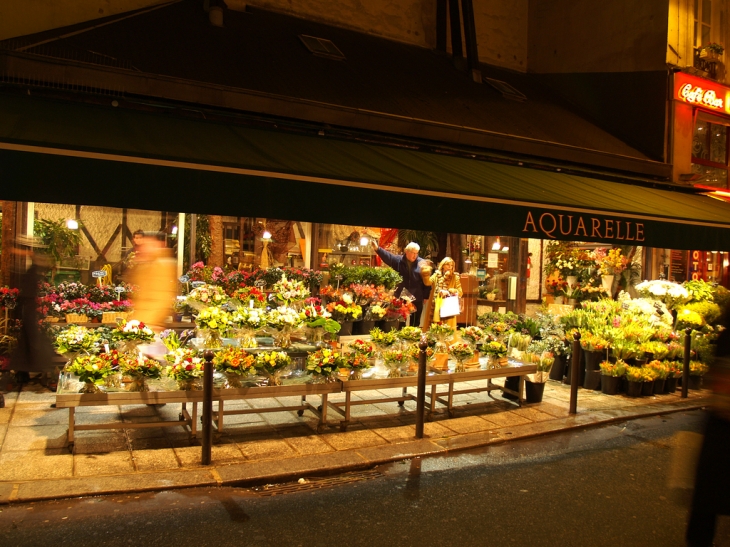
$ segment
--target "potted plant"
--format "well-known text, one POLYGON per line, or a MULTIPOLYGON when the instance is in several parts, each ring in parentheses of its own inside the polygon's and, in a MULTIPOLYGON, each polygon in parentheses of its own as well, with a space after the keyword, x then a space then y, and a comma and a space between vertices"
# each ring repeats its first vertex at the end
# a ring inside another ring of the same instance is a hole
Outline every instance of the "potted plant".
POLYGON ((534 374, 528 375, 525 381, 525 398, 527 403, 535 403, 542 402, 545 384, 549 378, 550 372, 554 362, 554 357, 552 353, 545 351, 539 356, 534 354, 533 362, 536 366, 537 370, 534 374))
POLYGON ((627 387, 626 394, 631 397, 638 397, 642 395, 642 388, 645 378, 641 368, 627 365, 625 375, 627 382, 627 387))
POLYGON ((706 374, 709 369, 707 365, 699 361, 690 361, 690 368, 689 389, 697 390, 701 389, 703 376, 706 374))
POLYGON ((604 394, 613 395, 617 394, 619 389, 621 377, 623 377, 626 372, 626 363, 622 360, 618 359, 614 364, 609 361, 602 361, 599 365, 602 377, 601 380, 601 390, 604 394))
POLYGON ((717 61, 724 52, 724 48, 722 45, 713 42, 701 47, 700 50, 700 57, 708 61, 717 61))
POLYGON ((646 364, 646 368, 653 370, 656 374, 654 381, 653 394, 663 394, 665 389, 665 384, 670 368, 663 362, 658 360, 654 360, 646 364))
POLYGON ((62 259, 74 257, 81 242, 81 237, 79 231, 67 227, 67 223, 63 218, 56 221, 45 219, 41 219, 34 222, 34 232, 40 239, 43 245, 47 246, 48 252, 53 261, 51 280, 55 279, 56 273, 59 265, 62 259))
POLYGON ((681 362, 664 360, 664 363, 667 367, 669 371, 665 380, 665 393, 674 393, 676 390, 679 378, 682 376, 682 371, 683 367, 681 362))
POLYGON ((642 395, 647 396, 653 395, 654 391, 654 383, 658 376, 658 372, 653 369, 645 367, 640 367, 644 380, 642 387, 642 395))

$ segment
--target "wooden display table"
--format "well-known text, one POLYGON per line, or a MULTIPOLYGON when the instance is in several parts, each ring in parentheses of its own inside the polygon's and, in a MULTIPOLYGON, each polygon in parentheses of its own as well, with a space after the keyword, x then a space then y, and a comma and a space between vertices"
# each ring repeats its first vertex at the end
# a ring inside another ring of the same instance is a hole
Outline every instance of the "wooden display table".
MULTIPOLYGON (((535 373, 536 365, 515 364, 515 365, 486 370, 478 369, 459 373, 430 369, 426 378, 427 394, 426 410, 428 419, 432 416, 436 403, 440 403, 447 407, 449 417, 454 417, 454 395, 487 392, 497 389, 516 396, 519 407, 523 401, 525 375, 535 373), (519 377, 519 386, 517 392, 491 382, 495 378, 515 377, 519 377), (487 386, 462 389, 455 389, 458 382, 467 382, 488 379, 487 386), (437 391, 440 384, 448 387, 447 391, 437 391)), ((416 396, 408 392, 408 388, 417 387, 417 375, 398 378, 370 379, 343 382, 342 391, 346 394, 344 403, 329 402, 330 407, 345 418, 340 423, 340 430, 345 432, 350 423, 351 406, 389 402, 402 403, 407 400, 416 400, 416 396), (401 396, 356 400, 352 400, 351 393, 359 391, 399 388, 403 388, 401 396)))

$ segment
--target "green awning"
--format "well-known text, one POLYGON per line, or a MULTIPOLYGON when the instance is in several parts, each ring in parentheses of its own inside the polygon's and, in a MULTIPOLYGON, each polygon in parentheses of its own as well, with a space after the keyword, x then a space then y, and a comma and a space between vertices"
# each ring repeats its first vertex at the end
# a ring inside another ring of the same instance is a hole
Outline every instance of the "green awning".
POLYGON ((345 141, 318 135, 253 128, 249 126, 124 109, 107 106, 97 106, 16 96, 0 96, 0 199, 184 211, 241 216, 253 216, 360 225, 398 227, 451 232, 620 243, 635 242, 649 246, 682 249, 730 250, 730 204, 704 196, 648 188, 546 171, 359 142, 345 141))

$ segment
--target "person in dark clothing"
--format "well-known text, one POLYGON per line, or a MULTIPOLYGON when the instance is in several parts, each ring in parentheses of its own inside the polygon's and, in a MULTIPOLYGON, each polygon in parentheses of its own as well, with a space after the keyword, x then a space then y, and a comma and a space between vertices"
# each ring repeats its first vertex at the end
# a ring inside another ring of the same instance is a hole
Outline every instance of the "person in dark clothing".
POLYGON ((427 300, 430 295, 430 287, 424 284, 422 272, 430 274, 430 267, 428 262, 418 256, 421 247, 413 241, 405 247, 403 255, 395 255, 380 247, 376 242, 372 240, 371 245, 378 256, 382 261, 400 274, 404 280, 396 287, 395 295, 400 297, 405 288, 414 298, 413 303, 416 309, 411 318, 410 325, 420 326, 424 300, 427 300))
MULTIPOLYGON (((28 382, 30 372, 42 372, 48 375, 54 370, 56 363, 54 362, 55 354, 50 341, 39 329, 39 318, 37 312, 37 303, 38 289, 40 282, 44 280, 51 264, 48 256, 34 249, 31 254, 32 264, 21 279, 15 315, 22 323, 17 345, 10 357, 9 368, 15 371, 20 382, 28 382)), ((49 388, 54 388, 57 380, 53 379, 49 384, 49 388)))
POLYGON ((706 377, 713 390, 713 400, 705 427, 703 444, 700 452, 690 515, 686 535, 687 545, 691 547, 708 547, 713 545, 717 515, 730 515, 730 452, 726 449, 730 443, 730 327, 730 307, 726 309, 721 325, 725 327, 718 339, 715 359, 706 377))

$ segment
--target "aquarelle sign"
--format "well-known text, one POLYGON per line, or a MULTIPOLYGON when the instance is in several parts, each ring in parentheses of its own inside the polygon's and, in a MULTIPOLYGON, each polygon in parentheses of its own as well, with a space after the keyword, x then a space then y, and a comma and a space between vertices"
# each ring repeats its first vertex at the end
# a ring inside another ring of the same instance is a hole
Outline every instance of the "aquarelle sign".
POLYGON ((692 105, 727 114, 730 114, 730 88, 710 81, 683 73, 676 73, 674 81, 674 95, 675 99, 692 105))

